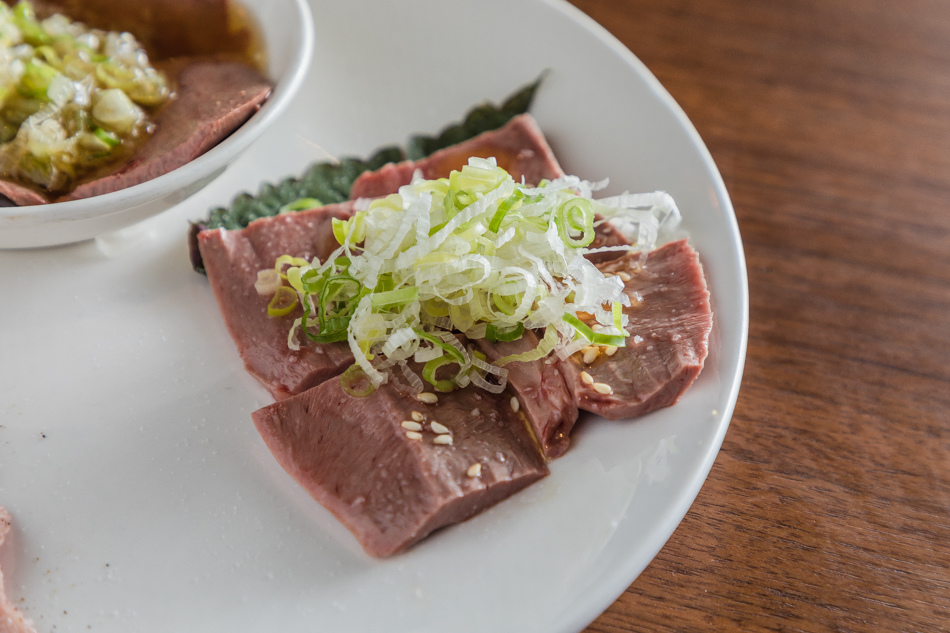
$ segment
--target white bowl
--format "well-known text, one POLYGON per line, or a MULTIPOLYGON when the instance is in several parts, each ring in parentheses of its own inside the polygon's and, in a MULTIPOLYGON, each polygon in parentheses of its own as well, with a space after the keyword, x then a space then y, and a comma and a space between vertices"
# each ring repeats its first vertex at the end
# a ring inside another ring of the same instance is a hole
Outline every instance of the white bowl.
POLYGON ((302 83, 309 66, 313 49, 313 20, 307 0, 241 0, 241 4, 251 11, 262 31, 268 58, 268 74, 276 83, 272 93, 261 109, 224 141, 193 161, 157 178, 122 190, 86 199, 37 206, 0 208, 0 248, 25 248, 57 245, 80 241, 129 226, 172 207, 201 189, 213 180, 281 115, 302 83))

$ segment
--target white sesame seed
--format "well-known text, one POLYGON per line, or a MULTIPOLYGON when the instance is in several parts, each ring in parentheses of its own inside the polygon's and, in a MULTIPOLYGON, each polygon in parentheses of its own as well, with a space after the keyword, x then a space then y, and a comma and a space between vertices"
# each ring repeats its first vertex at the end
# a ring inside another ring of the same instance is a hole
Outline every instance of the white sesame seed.
POLYGON ((429 425, 432 431, 439 435, 446 434, 450 433, 450 431, 447 427, 436 421, 430 421, 429 425))
POLYGON ((438 402, 438 397, 436 394, 429 392, 424 392, 417 394, 417 400, 423 403, 428 404, 434 404, 438 402))
POLYGON ((597 359, 600 354, 599 348, 595 347, 588 347, 584 349, 583 358, 583 362, 588 365, 592 363, 597 359))
POLYGON ((605 395, 613 394, 613 390, 611 386, 605 383, 600 383, 598 382, 591 385, 594 390, 598 393, 605 395))
POLYGON ((580 374, 580 377, 583 383, 589 385, 593 385, 594 381, 593 377, 586 371, 582 371, 580 374))
POLYGON ((604 351, 607 356, 612 356, 616 354, 619 348, 616 346, 609 345, 611 346, 606 346, 604 351))
POLYGON ((628 273, 622 271, 618 273, 617 272, 617 276, 623 281, 626 282, 630 281, 631 277, 628 273))
POLYGON ((411 431, 415 431, 417 432, 422 430, 422 425, 418 422, 406 420, 408 421, 402 421, 401 426, 405 429, 411 431))
POLYGON ((516 396, 512 396, 510 400, 510 405, 513 411, 517 413, 520 409, 520 402, 516 396))
POLYGON ((420 412, 416 411, 412 411, 410 416, 414 422, 420 422, 424 421, 424 415, 420 412))
POLYGON ((450 445, 453 443, 453 439, 451 435, 445 434, 441 434, 436 436, 433 440, 433 444, 444 445, 450 445))
POLYGON ((413 440, 421 440, 423 436, 421 435, 423 434, 413 431, 407 431, 405 434, 408 439, 413 440))
POLYGON ((467 476, 472 478, 480 476, 481 472, 481 463, 476 462, 469 467, 466 472, 467 476))

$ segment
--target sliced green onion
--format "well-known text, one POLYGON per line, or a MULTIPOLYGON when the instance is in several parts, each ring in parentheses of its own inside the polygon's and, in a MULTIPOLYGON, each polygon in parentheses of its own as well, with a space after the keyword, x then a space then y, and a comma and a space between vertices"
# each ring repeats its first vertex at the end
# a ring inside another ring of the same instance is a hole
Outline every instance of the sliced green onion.
POLYGON ((299 211, 307 210, 322 207, 323 203, 319 200, 315 198, 300 198, 280 207, 277 214, 282 214, 299 211))
POLYGON ((493 232, 497 232, 503 220, 509 212, 520 207, 525 196, 519 188, 518 190, 499 205, 488 226, 489 230, 493 232))
POLYGON ((534 349, 522 353, 505 356, 495 361, 495 365, 501 367, 512 362, 531 362, 545 357, 552 352, 558 343, 557 330, 553 325, 548 325, 544 336, 534 349))
POLYGON ((452 357, 454 361, 460 364, 460 365, 464 363, 464 354, 454 346, 424 331, 414 328, 414 330, 419 337, 436 345, 452 357))
POLYGON ((364 371, 359 365, 354 363, 340 375, 340 385, 344 392, 353 397, 361 398, 370 396, 376 390, 369 378, 364 371))
POLYGON ((58 73, 54 67, 40 60, 29 60, 25 65, 24 73, 20 81, 18 88, 19 92, 25 96, 43 100, 47 100, 47 91, 51 81, 58 73))
POLYGON ((13 9, 14 20, 17 27, 21 32, 24 41, 33 46, 41 46, 50 42, 50 37, 37 20, 33 8, 29 2, 19 2, 13 9))
POLYGON ((276 291, 268 306, 268 315, 272 317, 284 316, 293 311, 298 302, 298 298, 297 294, 292 288, 285 286, 280 286, 276 291))
POLYGON ((374 309, 386 309, 407 304, 417 299, 419 292, 418 287, 411 287, 381 292, 377 292, 372 295, 371 304, 374 309))
POLYGON ((436 379, 436 371, 444 365, 456 363, 454 359, 448 356, 441 356, 425 363, 422 373, 422 377, 437 390, 443 392, 450 392, 455 389, 456 384, 455 380, 436 379))
POLYGON ((92 133, 101 141, 111 148, 115 147, 121 143, 121 139, 116 134, 103 129, 97 126, 92 133))
POLYGON ((612 304, 612 312, 613 326, 619 331, 625 331, 623 325, 623 319, 622 304, 618 301, 613 301, 612 304))
POLYGON ((616 335, 599 332, 595 332, 590 339, 591 343, 597 345, 606 345, 618 347, 624 347, 626 344, 626 336, 622 335, 616 335))
POLYGON ((283 255, 278 257, 275 263, 275 269, 284 280, 288 278, 283 266, 294 267, 306 266, 310 263, 305 259, 288 255, 283 255))
POLYGON ((592 341, 594 334, 593 330, 573 314, 565 313, 562 318, 566 322, 574 327, 576 331, 588 341, 592 341))
POLYGON ((339 219, 334 217, 335 218, 331 218, 331 226, 334 237, 339 244, 344 244, 347 235, 349 231, 349 224, 348 220, 339 219))
POLYGON ((341 245, 345 243, 348 237, 351 244, 357 244, 363 241, 365 233, 363 226, 363 220, 365 212, 359 211, 350 218, 346 220, 335 218, 330 219, 333 233, 336 240, 341 245))
POLYGON ((465 190, 458 191, 450 190, 445 195, 443 199, 443 206, 444 204, 447 219, 453 218, 457 213, 471 204, 477 199, 476 195, 471 191, 465 190))
POLYGON ((520 339, 525 330, 523 322, 519 322, 513 329, 502 331, 493 324, 489 323, 486 328, 485 339, 491 342, 508 342, 520 339))
POLYGON ((132 85, 136 77, 134 70, 120 65, 117 62, 107 61, 97 65, 95 72, 96 78, 106 86, 110 88, 124 89, 132 85))
POLYGON ((566 244, 577 248, 586 247, 594 240, 595 234, 593 225, 594 215, 590 201, 583 198, 577 197, 569 200, 561 205, 558 210, 556 221, 560 237, 566 244), (580 237, 574 238, 575 233, 580 233, 580 237))

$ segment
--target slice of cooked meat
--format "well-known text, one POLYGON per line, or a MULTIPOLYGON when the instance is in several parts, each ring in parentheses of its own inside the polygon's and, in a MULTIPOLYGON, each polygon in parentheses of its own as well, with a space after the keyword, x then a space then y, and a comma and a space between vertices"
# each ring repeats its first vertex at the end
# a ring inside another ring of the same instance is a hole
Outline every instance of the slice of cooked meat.
POLYGON ((219 143, 255 113, 270 93, 272 86, 271 82, 256 70, 243 64, 232 62, 203 61, 185 64, 178 76, 175 98, 161 109, 155 119, 155 132, 127 163, 109 174, 81 184, 57 201, 86 198, 126 188, 155 178, 171 171, 195 159, 219 143))
POLYGON ((522 179, 529 184, 537 184, 543 179, 553 179, 565 175, 534 119, 528 113, 514 117, 503 127, 483 133, 469 140, 438 151, 421 160, 387 164, 378 170, 361 174, 351 187, 350 198, 373 198, 397 192, 400 187, 410 183, 415 170, 420 170, 425 179, 434 179, 448 176, 454 170, 459 170, 468 163, 469 157, 496 158, 498 165, 510 173, 516 182, 522 179))
POLYGON ((280 465, 310 494, 333 514, 351 531, 367 553, 381 558, 401 552, 440 527, 461 522, 549 474, 522 417, 510 408, 510 394, 494 395, 471 387, 439 396, 438 404, 425 404, 387 384, 364 399, 347 395, 336 378, 305 392, 254 412, 255 425, 280 465), (450 429, 451 444, 440 444, 434 431, 435 421, 450 429), (404 428, 403 421, 413 422, 413 411, 425 415, 422 431, 404 428))
MULTIPOLYGON (((25 618, 9 601, 4 591, 2 570, 0 570, 0 633, 37 633, 31 621, 25 618)), ((0 505, 0 546, 2 546, 6 533, 10 530, 12 521, 9 512, 0 505)))
MULTIPOLYGON (((551 460, 565 453, 570 443, 569 434, 579 416, 573 394, 561 363, 549 362, 541 359, 528 362, 511 362, 504 366, 508 370, 507 383, 518 399, 520 408, 525 414, 546 457, 551 460)), ((491 363, 504 356, 526 352, 538 346, 539 338, 531 331, 527 331, 517 341, 492 343, 484 339, 473 340, 491 363)))
POLYGON ((346 345, 311 343, 301 335, 301 349, 297 352, 288 347, 288 334, 295 318, 301 314, 299 309, 285 317, 271 317, 266 313, 270 297, 259 295, 254 286, 258 271, 273 267, 278 257, 285 254, 310 260, 315 256, 323 260, 338 246, 332 234, 331 222, 334 217, 344 219, 352 215, 354 204, 347 202, 310 210, 263 218, 238 231, 222 229, 204 230, 198 236, 198 243, 208 278, 225 322, 248 372, 260 380, 277 400, 299 393, 345 370, 352 362, 352 357, 346 345))
POLYGON ((41 193, 28 186, 16 182, 0 179, 0 194, 6 197, 17 206, 28 206, 45 204, 50 201, 41 193))
POLYGON ((584 362, 580 352, 563 364, 571 378, 578 408, 612 419, 635 417, 674 403, 699 375, 708 351, 708 338, 712 323, 709 295, 697 253, 684 239, 666 245, 649 253, 641 267, 639 254, 630 254, 598 266, 604 274, 630 275, 624 290, 631 299, 632 307, 623 310, 629 316, 627 345, 611 356, 602 353, 589 365, 584 362), (587 384, 580 376, 585 370, 595 384, 587 384), (607 389, 597 384, 609 386, 611 393, 600 393, 607 389))

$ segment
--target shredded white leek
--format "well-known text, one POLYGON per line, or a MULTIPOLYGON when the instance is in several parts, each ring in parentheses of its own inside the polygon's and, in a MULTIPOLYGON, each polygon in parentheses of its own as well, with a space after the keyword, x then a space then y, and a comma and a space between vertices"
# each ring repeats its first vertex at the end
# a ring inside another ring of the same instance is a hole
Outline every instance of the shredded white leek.
MULTIPOLYGON (((387 381, 394 363, 409 373, 408 360, 427 365, 422 375, 437 388, 473 383, 491 391, 503 390, 507 371, 501 367, 511 362, 536 360, 556 352, 560 358, 590 343, 622 344, 625 321, 619 308, 630 304, 619 277, 605 277, 584 255, 605 250, 588 248, 595 236, 595 213, 609 221, 629 238, 633 245, 609 249, 650 251, 676 228, 680 215, 672 197, 662 192, 594 199, 592 193, 603 186, 570 175, 533 188, 516 182, 493 159, 471 158, 461 171, 431 182, 418 176, 395 194, 374 201, 347 221, 335 221, 334 232, 341 246, 326 262, 294 260, 283 275, 298 292, 306 314, 293 327, 315 341, 347 341, 358 365, 375 387, 387 381), (464 334, 468 339, 514 340, 526 329, 543 331, 537 348, 500 359, 493 366, 467 349, 452 332, 464 334), (453 377, 435 379, 436 369, 450 365, 457 367, 453 377), (577 318, 579 312, 594 316, 592 328, 577 318)), ((415 390, 421 389, 422 381, 408 380, 415 390)), ((304 337, 291 335, 291 344, 304 337)))

